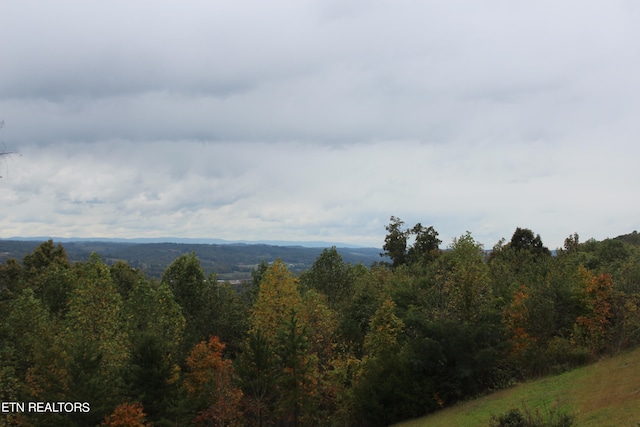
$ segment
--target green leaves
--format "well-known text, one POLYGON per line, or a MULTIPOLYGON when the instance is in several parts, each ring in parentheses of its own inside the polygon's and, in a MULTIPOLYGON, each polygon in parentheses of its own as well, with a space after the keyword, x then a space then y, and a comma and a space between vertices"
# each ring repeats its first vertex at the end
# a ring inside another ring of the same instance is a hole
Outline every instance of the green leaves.
POLYGON ((454 238, 449 251, 443 255, 446 271, 443 276, 445 283, 444 288, 448 295, 448 316, 464 321, 475 321, 482 313, 491 307, 493 298, 489 275, 489 268, 485 261, 483 248, 468 232, 459 238, 454 238))
POLYGON ((94 253, 88 262, 77 266, 79 280, 77 286, 70 296, 67 315, 61 324, 60 345, 61 350, 67 357, 63 368, 69 373, 68 394, 76 399, 89 399, 92 403, 92 415, 103 417, 117 401, 123 390, 122 377, 129 358, 129 338, 122 314, 122 299, 111 280, 110 269, 94 253))
POLYGON ((550 251, 543 244, 539 234, 534 236, 533 232, 530 229, 517 227, 510 241, 510 246, 518 252, 521 251, 528 251, 536 255, 550 255, 550 251))
POLYGON ((323 251, 308 271, 301 273, 300 280, 305 289, 314 289, 324 294, 327 298, 329 307, 336 308, 352 295, 353 291, 353 281, 354 279, 351 266, 344 263, 343 259, 334 246, 329 249, 324 249, 323 251))
POLYGON ((72 267, 62 248, 47 242, 25 258, 24 267, 13 259, 0 266, 0 387, 4 401, 91 401, 91 413, 33 418, 38 425, 111 425, 182 424, 219 425, 387 425, 511 383, 514 379, 559 371, 640 342, 640 285, 640 250, 621 240, 580 242, 575 234, 557 257, 547 256, 540 238, 526 229, 517 229, 511 241, 501 240, 489 257, 469 231, 456 239, 441 253, 435 229, 418 224, 407 230, 400 219, 392 217, 386 249, 398 263, 392 268, 382 263, 369 268, 345 263, 335 248, 325 249, 308 271, 296 278, 281 259, 255 269, 253 286, 246 294, 205 274, 195 253, 178 256, 159 282, 149 280, 123 262, 108 266, 96 255, 72 267))
POLYGON ((385 252, 381 255, 390 257, 392 261, 392 268, 397 268, 402 265, 415 265, 432 261, 439 256, 439 245, 442 241, 437 238, 438 234, 432 226, 428 227, 424 227, 421 223, 417 223, 412 229, 403 229, 404 221, 397 217, 391 216, 389 225, 385 226, 387 233, 383 247, 385 252), (408 247, 409 240, 411 236, 415 236, 413 244, 408 247))
POLYGON ((409 232, 403 229, 404 223, 401 219, 391 215, 389 225, 385 226, 388 234, 385 238, 385 242, 383 246, 384 254, 381 255, 388 256, 392 261, 392 267, 395 268, 407 263, 407 243, 409 232))
POLYGON ((173 357, 175 362, 177 358, 185 327, 185 322, 181 308, 177 303, 169 287, 164 283, 157 284, 143 280, 134 285, 123 304, 123 316, 130 337, 133 343, 146 335, 152 335, 161 341, 165 352, 173 357))

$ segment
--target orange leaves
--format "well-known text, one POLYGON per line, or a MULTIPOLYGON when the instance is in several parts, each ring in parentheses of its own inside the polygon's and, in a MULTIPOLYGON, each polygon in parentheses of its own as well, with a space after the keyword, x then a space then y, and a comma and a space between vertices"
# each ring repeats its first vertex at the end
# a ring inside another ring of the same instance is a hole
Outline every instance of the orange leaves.
POLYGON ((222 352, 226 345, 220 341, 218 337, 211 337, 208 343, 204 341, 197 344, 192 350, 186 360, 186 364, 189 370, 185 380, 185 386, 188 392, 192 396, 206 392, 206 387, 211 386, 216 386, 211 382, 219 382, 227 375, 230 369, 232 370, 231 361, 222 359, 222 352))
POLYGON ((186 360, 187 371, 184 384, 189 396, 203 403, 205 409, 199 412, 194 421, 197 424, 219 426, 226 426, 231 425, 239 419, 240 415, 239 404, 243 394, 233 383, 235 379, 235 373, 230 360, 223 359, 222 352, 225 346, 216 336, 210 338, 208 342, 202 341, 193 348, 186 360))
POLYGON ((149 427, 152 425, 146 421, 146 416, 143 410, 143 406, 139 401, 134 403, 124 403, 117 406, 114 410, 112 414, 108 415, 102 423, 101 426, 108 427, 149 427))
POLYGON ((519 289, 514 292, 512 302, 508 308, 503 312, 503 317, 508 332, 511 338, 512 350, 513 354, 517 357, 530 348, 536 342, 536 338, 531 335, 527 332, 527 328, 529 321, 529 311, 526 303, 529 298, 529 294, 526 286, 522 285, 519 289))
POLYGON ((585 276, 588 280, 584 289, 584 293, 587 311, 584 315, 576 318, 576 338, 596 353, 600 352, 607 341, 610 327, 610 321, 613 316, 612 311, 613 283, 611 276, 607 274, 600 274, 595 276, 585 276))
POLYGON ((611 300, 613 289, 613 282, 611 276, 607 274, 601 274, 594 277, 587 288, 587 293, 591 298, 593 306, 593 310, 597 323, 602 326, 608 324, 611 316, 611 300))

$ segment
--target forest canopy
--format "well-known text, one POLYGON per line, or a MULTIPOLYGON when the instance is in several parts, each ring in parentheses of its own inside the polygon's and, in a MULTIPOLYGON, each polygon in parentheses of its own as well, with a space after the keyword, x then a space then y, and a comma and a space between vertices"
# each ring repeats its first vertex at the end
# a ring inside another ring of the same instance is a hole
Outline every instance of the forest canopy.
POLYGON ((11 258, 0 264, 0 388, 2 402, 68 402, 72 405, 31 412, 16 406, 0 415, 4 426, 174 426, 178 425, 251 426, 381 426, 433 412, 457 402, 537 376, 562 372, 640 344, 640 240, 635 232, 613 239, 581 241, 577 233, 568 236, 563 247, 552 253, 533 230, 517 227, 510 240, 500 240, 489 251, 468 232, 442 246, 434 226, 406 226, 398 217, 391 217, 380 260, 370 265, 346 262, 335 247, 324 249, 309 268, 297 274, 282 260, 261 263, 252 269, 252 279, 238 289, 206 272, 195 253, 177 255, 158 278, 151 278, 122 260, 108 264, 95 253, 85 261, 71 262, 64 247, 47 240, 19 260, 11 258))

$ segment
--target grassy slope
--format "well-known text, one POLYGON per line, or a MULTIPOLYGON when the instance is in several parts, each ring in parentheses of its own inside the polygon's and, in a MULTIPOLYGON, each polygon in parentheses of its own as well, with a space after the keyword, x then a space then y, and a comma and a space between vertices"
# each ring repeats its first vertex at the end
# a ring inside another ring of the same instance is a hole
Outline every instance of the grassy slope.
POLYGON ((576 426, 637 426, 640 422, 640 348, 613 358, 605 359, 592 365, 559 375, 521 384, 499 392, 443 410, 426 417, 398 424, 397 427, 474 426, 488 426, 490 417, 504 412, 512 408, 522 408, 524 403, 528 409, 541 408, 548 409, 555 405, 565 408, 576 415, 576 426))

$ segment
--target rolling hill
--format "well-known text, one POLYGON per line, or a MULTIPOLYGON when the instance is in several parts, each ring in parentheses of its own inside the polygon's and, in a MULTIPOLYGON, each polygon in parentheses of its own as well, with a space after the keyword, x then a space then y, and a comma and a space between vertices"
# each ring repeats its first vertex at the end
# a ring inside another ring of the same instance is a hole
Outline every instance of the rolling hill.
POLYGON ((492 394, 445 409, 426 417, 397 424, 394 427, 444 427, 457 426, 472 427, 489 426, 491 415, 498 415, 514 408, 547 411, 558 409, 574 414, 575 419, 574 426, 598 427, 611 426, 636 426, 640 424, 640 348, 611 358, 604 359, 594 364, 558 375, 524 383, 492 394))
MULTIPOLYGON (((150 277, 159 278, 166 267, 180 255, 195 252, 207 274, 216 273, 221 280, 251 279, 251 270, 262 261, 271 262, 278 258, 284 261, 295 274, 309 268, 325 248, 319 247, 305 247, 297 245, 286 246, 242 243, 227 244, 177 243, 137 243, 129 241, 83 241, 69 240, 61 243, 65 249, 69 259, 73 262, 87 260, 92 251, 96 253, 108 264, 112 264, 120 260, 143 271, 150 277)), ((27 254, 31 253, 43 241, 21 240, 0 240, 0 262, 4 262, 11 257, 20 260, 27 254)), ((383 260, 380 256, 381 249, 375 248, 341 247, 337 249, 345 262, 353 264, 360 263, 367 266, 383 260)))

